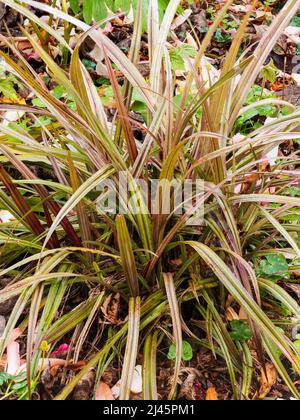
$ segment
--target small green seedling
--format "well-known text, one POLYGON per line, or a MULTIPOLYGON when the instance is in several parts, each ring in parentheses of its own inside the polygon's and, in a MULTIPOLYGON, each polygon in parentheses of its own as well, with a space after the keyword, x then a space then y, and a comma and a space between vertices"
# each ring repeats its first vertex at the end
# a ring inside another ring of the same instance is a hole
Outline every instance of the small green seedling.
POLYGON ((247 323, 243 321, 242 321, 235 320, 230 323, 231 329, 230 335, 233 340, 236 341, 246 341, 250 340, 253 336, 253 335, 252 331, 247 323))
MULTIPOLYGON (((193 358, 193 351, 191 346, 187 341, 183 341, 182 360, 185 361, 191 361, 193 358)), ((170 347, 169 349, 168 358, 170 360, 175 360, 176 358, 176 346, 173 342, 170 347)))

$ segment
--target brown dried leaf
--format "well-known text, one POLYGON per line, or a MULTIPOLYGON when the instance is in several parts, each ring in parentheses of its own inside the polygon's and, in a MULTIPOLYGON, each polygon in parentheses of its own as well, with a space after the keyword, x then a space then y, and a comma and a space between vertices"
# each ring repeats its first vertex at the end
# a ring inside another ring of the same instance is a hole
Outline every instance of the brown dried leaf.
POLYGON ((212 386, 208 388, 207 391, 206 397, 206 401, 215 401, 219 400, 217 391, 216 390, 213 386, 212 386))
POLYGON ((231 306, 227 308, 226 313, 226 319, 229 321, 239 320, 240 319, 239 316, 235 310, 234 310, 231 306))
POLYGON ((240 308, 239 315, 239 319, 242 320, 246 320, 246 322, 249 318, 246 312, 243 308, 240 308))
POLYGON ((259 391, 258 398, 262 400, 263 399, 269 394, 272 388, 277 382, 278 375, 277 371, 275 367, 272 363, 267 363, 264 371, 263 367, 261 370, 261 386, 259 391))
POLYGON ((118 315, 119 313, 120 301, 120 297, 121 297, 119 293, 117 293, 112 300, 110 307, 108 310, 106 317, 113 325, 115 325, 119 323, 118 315))

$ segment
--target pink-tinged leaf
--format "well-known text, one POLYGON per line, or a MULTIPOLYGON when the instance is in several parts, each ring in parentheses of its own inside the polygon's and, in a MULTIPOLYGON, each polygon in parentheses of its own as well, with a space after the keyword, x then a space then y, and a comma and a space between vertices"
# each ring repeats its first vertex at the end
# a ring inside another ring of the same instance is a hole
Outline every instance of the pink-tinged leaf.
POLYGON ((52 354, 54 356, 58 356, 65 352, 69 350, 70 346, 69 345, 64 343, 65 344, 60 345, 52 354))

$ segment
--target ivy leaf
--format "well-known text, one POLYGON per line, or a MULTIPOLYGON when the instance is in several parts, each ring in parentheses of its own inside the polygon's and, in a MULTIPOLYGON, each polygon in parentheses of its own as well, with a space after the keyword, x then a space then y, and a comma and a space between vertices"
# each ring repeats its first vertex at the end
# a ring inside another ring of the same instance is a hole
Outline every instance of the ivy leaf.
POLYGON ((173 70, 179 70, 183 71, 185 70, 185 66, 184 57, 188 57, 193 58, 196 56, 196 52, 194 48, 192 46, 185 44, 183 44, 171 50, 169 54, 170 54, 170 58, 173 70))
POLYGON ((36 98, 32 100, 32 105, 39 108, 47 108, 47 104, 44 102, 39 98, 36 98))
POLYGON ((49 125, 52 123, 53 123, 53 119, 50 117, 42 116, 38 118, 37 119, 32 126, 32 128, 48 126, 49 125))
POLYGON ((222 29, 218 28, 215 33, 215 40, 220 43, 225 43, 230 41, 231 40, 231 36, 227 33, 222 31, 222 29))
POLYGON ((55 87, 53 91, 53 96, 57 99, 61 99, 66 92, 65 88, 63 86, 59 85, 55 87))
POLYGON ((248 105, 249 105, 256 102, 260 99, 265 99, 273 97, 275 97, 273 93, 267 89, 262 89, 262 87, 258 85, 254 85, 247 96, 246 103, 248 105))
POLYGON ((14 84, 11 80, 7 79, 2 79, 4 80, 0 80, 0 91, 6 99, 16 100, 17 98, 17 94, 14 84))
MULTIPOLYGON (((182 360, 185 361, 191 361, 193 358, 193 351, 191 345, 187 341, 183 341, 182 360)), ((175 360, 176 358, 176 346, 174 343, 170 345, 169 351, 168 356, 167 356, 169 360, 175 360)))
POLYGON ((20 374, 15 376, 7 373, 5 372, 0 372, 0 387, 8 383, 8 382, 12 382, 15 384, 21 383, 25 381, 27 385, 26 379, 27 375, 26 372, 24 372, 20 374))
POLYGON ((4 372, 0 372, 0 387, 4 385, 10 380, 11 380, 11 375, 8 375, 10 374, 4 372))
MULTIPOLYGON (((85 21, 89 24, 93 18, 98 22, 106 18, 108 14, 108 9, 112 10, 115 13, 121 10, 125 13, 129 13, 131 5, 135 11, 136 10, 137 0, 83 0, 83 16, 85 21)), ((143 10, 143 18, 142 27, 143 33, 147 31, 148 24, 148 20, 149 0, 145 0, 142 2, 143 10)), ((160 18, 162 18, 164 12, 168 6, 169 0, 158 0, 158 6, 160 18)), ((70 5, 72 10, 76 15, 79 11, 79 0, 70 0, 70 5)), ((179 7, 178 12, 183 11, 179 7)))
POLYGON ((277 76, 278 69, 274 63, 273 59, 271 59, 268 65, 264 66, 261 72, 261 76, 264 80, 269 82, 271 83, 275 83, 277 76))
POLYGON ((262 260, 261 263, 263 273, 267 275, 276 275, 287 272, 289 268, 289 266, 286 259, 284 255, 280 254, 271 254, 266 256, 266 260, 262 260))
MULTIPOLYGON (((92 71, 96 69, 96 63, 94 61, 87 59, 83 59, 82 62, 86 68, 87 70, 92 71)), ((96 19, 97 21, 97 18, 96 19)))
MULTIPOLYGON (((300 188, 295 186, 291 186, 293 187, 289 187, 286 191, 287 193, 293 197, 297 197, 300 196, 300 188)), ((299 217, 298 215, 297 217, 299 217)))
POLYGON ((291 20, 290 25, 291 26, 296 27, 300 27, 300 17, 298 16, 296 16, 291 20))
POLYGON ((230 333, 231 338, 235 341, 246 341, 250 340, 253 336, 252 330, 250 328, 246 322, 242 321, 235 320, 230 323, 230 325, 232 330, 230 333))

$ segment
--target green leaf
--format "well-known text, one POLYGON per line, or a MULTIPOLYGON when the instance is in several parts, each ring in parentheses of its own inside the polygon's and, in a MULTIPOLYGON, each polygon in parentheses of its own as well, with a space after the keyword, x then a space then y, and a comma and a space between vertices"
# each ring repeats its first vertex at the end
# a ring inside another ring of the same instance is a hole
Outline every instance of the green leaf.
MULTIPOLYGON (((283 357, 282 356, 282 352, 275 343, 271 340, 269 341, 269 345, 272 350, 277 356, 279 358, 283 357)), ((277 326, 277 330, 282 333, 284 333, 284 330, 278 327, 277 326)))
POLYGON ((41 116, 36 120, 32 126, 33 128, 46 126, 51 124, 52 122, 53 124, 53 119, 51 117, 41 116))
POLYGON ((83 0, 83 16, 86 23, 91 23, 93 16, 94 1, 92 0, 83 0))
POLYGON ((38 98, 36 98, 32 100, 32 105, 39 108, 47 108, 48 106, 47 104, 40 99, 38 98))
MULTIPOLYGON (((300 339, 297 339, 294 343, 294 345, 298 352, 300 353, 300 339)), ((297 358, 299 361, 300 363, 300 358, 297 358)))
MULTIPOLYGON (((287 193, 293 197, 297 197, 300 196, 300 188, 295 186, 293 186, 289 187, 286 191, 287 193)), ((298 219, 299 221, 299 217, 297 214, 296 216, 298 219)))
MULTIPOLYGON (((91 71, 95 70, 96 66, 96 63, 94 61, 87 59, 83 59, 82 62, 86 68, 87 70, 91 71)), ((97 18, 94 19, 98 20, 97 18)))
MULTIPOLYGON (((191 346, 189 342, 185 341, 183 341, 182 360, 185 361, 191 361, 193 358, 193 351, 191 346)), ((167 356, 169 360, 175 360, 176 358, 176 346, 173 342, 170 347, 169 349, 168 356, 167 356)))
MULTIPOLYGON (((26 372, 24 372, 16 376, 9 374, 5 372, 0 372, 0 387, 8 383, 8 382, 12 382, 15 384, 23 383, 25 380, 26 382, 26 372)), ((24 386, 24 384, 21 385, 24 386)), ((26 384, 27 386, 27 384, 25 381, 26 384)), ((15 386, 17 385, 13 385, 15 386)))
POLYGON ((189 361, 193 359, 193 351, 191 346, 188 341, 183 341, 183 350, 182 359, 185 361, 189 361))
POLYGON ((184 59, 185 55, 187 57, 193 58, 196 56, 196 52, 194 48, 191 46, 187 44, 183 44, 173 49, 169 52, 170 56, 170 58, 173 70, 185 70, 185 66, 184 59))
MULTIPOLYGON (((115 0, 115 10, 121 9, 123 13, 124 12, 128 12, 130 9, 131 4, 131 0, 115 0)), ((134 3, 136 3, 135 1, 134 3)), ((146 3, 148 3, 147 1, 146 3)))
POLYGON ((246 341, 250 340, 253 336, 252 330, 250 328, 246 322, 242 321, 235 320, 230 323, 232 331, 230 333, 231 338, 235 341, 246 341))
POLYGON ((79 0, 69 0, 70 2, 70 6, 72 10, 75 13, 73 14, 78 14, 79 12, 79 0))
POLYGON ((4 385, 10 380, 11 380, 11 375, 8 375, 10 374, 4 372, 0 372, 0 387, 4 385))
POLYGON ((231 35, 228 34, 223 32, 222 29, 218 28, 215 33, 215 40, 220 43, 225 43, 230 41, 231 39, 231 35))
POLYGON ((98 22, 106 18, 108 13, 108 10, 106 6, 106 2, 102 0, 89 0, 91 4, 92 2, 93 4, 93 13, 94 19, 98 22))
POLYGON ((249 105, 256 102, 260 99, 267 99, 275 96, 274 95, 270 90, 266 89, 262 89, 262 87, 258 85, 254 85, 251 89, 248 95, 246 100, 246 104, 249 105))
POLYGON ((290 24, 291 25, 289 26, 300 27, 300 17, 298 16, 296 16, 291 20, 290 24))
POLYGON ((274 63, 273 59, 271 59, 268 65, 264 66, 261 73, 261 77, 266 81, 268 81, 274 84, 277 78, 277 73, 279 69, 278 69, 274 63))
POLYGON ((280 254, 271 254, 266 256, 266 260, 262 260, 261 263, 263 273, 267 275, 274 275, 287 272, 289 268, 287 261, 284 255, 280 254))
POLYGON ((121 260, 124 271, 125 277, 128 282, 132 298, 139 296, 139 288, 137 270, 132 246, 131 237, 128 229, 126 220, 123 215, 119 215, 116 219, 116 225, 120 252, 121 260))
POLYGON ((16 90, 12 81, 8 79, 3 79, 5 80, 0 80, 0 91, 3 95, 5 98, 12 99, 17 99, 17 94, 16 90))
POLYGON ((66 92, 65 88, 63 86, 59 85, 55 87, 53 91, 53 96, 57 99, 61 99, 66 92))

